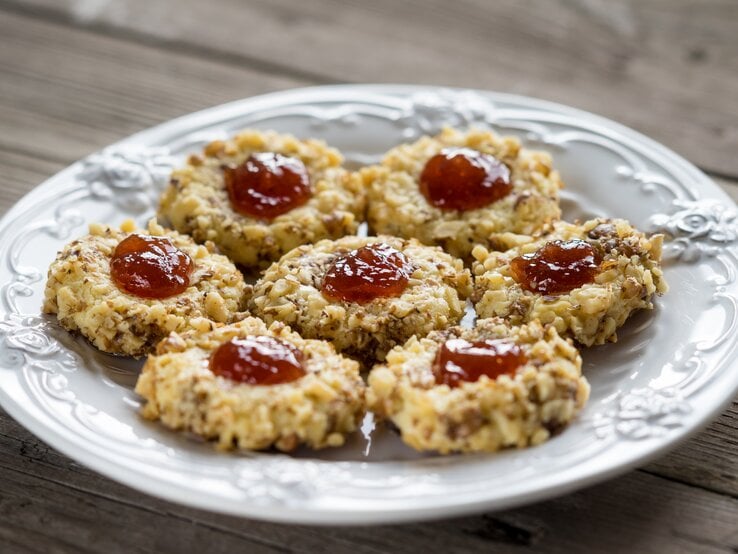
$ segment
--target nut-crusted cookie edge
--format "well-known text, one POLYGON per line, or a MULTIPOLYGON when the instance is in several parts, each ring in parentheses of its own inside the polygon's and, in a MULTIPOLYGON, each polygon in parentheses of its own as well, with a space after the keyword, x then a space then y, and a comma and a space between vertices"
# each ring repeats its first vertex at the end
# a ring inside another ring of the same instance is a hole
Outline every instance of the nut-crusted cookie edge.
POLYGON ((567 426, 587 402, 590 387, 581 373, 581 357, 571 343, 560 338, 553 327, 544 328, 537 322, 519 327, 510 327, 499 319, 479 320, 474 329, 453 328, 433 333, 424 339, 412 338, 403 346, 394 348, 388 355, 386 363, 375 367, 369 375, 368 405, 375 413, 392 421, 400 431, 403 441, 414 449, 444 453, 459 452, 490 452, 512 447, 520 448, 540 444, 567 426), (446 338, 459 337, 472 341, 493 338, 510 338, 520 345, 529 360, 513 376, 503 375, 493 379, 483 376, 477 382, 466 382, 455 388, 436 384, 431 368, 437 352, 446 338))
POLYGON ((471 275, 462 262, 434 247, 423 245, 417 241, 385 236, 373 237, 348 236, 336 241, 323 241, 295 249, 269 268, 255 287, 249 306, 253 314, 268 322, 279 321, 288 324, 307 338, 331 340, 338 350, 359 359, 369 367, 377 359, 383 359, 386 352, 415 334, 421 335, 456 324, 463 317, 466 299, 471 292, 471 275), (405 291, 397 297, 379 298, 365 304, 330 300, 323 296, 320 289, 324 273, 337 257, 368 244, 383 242, 402 252, 416 266, 405 291))
POLYGON ((441 133, 433 137, 426 136, 411 144, 404 144, 394 148, 386 154, 381 164, 363 169, 361 173, 368 190, 368 220, 371 228, 378 233, 418 239, 425 244, 438 245, 454 256, 467 260, 475 245, 481 244, 488 248, 503 250, 515 245, 518 235, 529 235, 541 229, 545 224, 559 219, 558 191, 563 185, 558 172, 553 169, 551 156, 546 152, 523 149, 518 138, 510 136, 499 136, 491 132, 475 129, 466 132, 445 128, 441 133), (419 190, 418 181, 425 164, 431 157, 447 147, 468 147, 494 156, 510 167, 513 190, 509 195, 485 207, 462 212, 442 210, 430 204, 419 190))
POLYGON ((656 294, 664 294, 668 289, 660 264, 663 236, 658 234, 649 237, 634 228, 626 220, 598 218, 577 225, 561 221, 552 225, 548 231, 511 250, 504 252, 492 252, 478 246, 474 251, 475 305, 479 317, 505 317, 515 326, 537 319, 543 323, 554 325, 560 334, 572 337, 585 346, 617 341, 617 330, 636 310, 653 308, 652 297, 656 294), (591 244, 602 257, 601 270, 594 282, 575 289, 568 293, 548 296, 524 290, 511 275, 509 263, 514 257, 533 252, 551 240, 566 240, 581 239, 591 244))
POLYGON ((355 233, 364 216, 366 202, 364 185, 360 176, 341 167, 343 159, 338 151, 315 139, 300 140, 291 135, 251 130, 244 130, 229 140, 213 142, 206 146, 202 154, 190 157, 186 166, 173 172, 171 179, 160 200, 159 216, 181 232, 188 233, 198 242, 212 241, 235 262, 251 269, 264 268, 296 246, 355 233), (275 152, 300 159, 307 167, 313 193, 307 203, 269 221, 259 220, 236 212, 231 205, 223 178, 223 167, 241 164, 252 152, 275 152))
POLYGON ((216 252, 212 243, 197 245, 187 236, 165 229, 151 220, 147 230, 136 229, 132 221, 126 221, 120 229, 100 224, 91 224, 89 234, 65 245, 49 268, 42 312, 56 315, 60 324, 67 330, 80 333, 99 349, 109 353, 139 357, 145 355, 164 337, 172 331, 183 331, 188 329, 209 330, 216 323, 228 322, 241 317, 250 288, 231 261, 216 252), (135 232, 168 237, 175 246, 189 255, 195 263, 189 288, 180 294, 164 299, 152 299, 140 298, 122 291, 114 284, 110 275, 110 257, 120 241, 135 232))
POLYGON ((258 450, 273 447, 283 451, 290 451, 303 444, 316 449, 343 445, 347 434, 356 430, 363 414, 365 385, 360 376, 357 362, 341 356, 328 342, 304 339, 279 322, 268 327, 259 319, 250 317, 234 324, 219 327, 209 332, 173 333, 159 345, 156 352, 147 359, 136 386, 136 392, 146 399, 141 415, 149 419, 158 420, 171 429, 189 431, 216 442, 220 449, 242 448, 258 450), (305 376, 293 382, 275 385, 259 386, 237 383, 213 374, 208 367, 209 356, 222 342, 247 335, 268 335, 292 343, 304 353, 305 376))

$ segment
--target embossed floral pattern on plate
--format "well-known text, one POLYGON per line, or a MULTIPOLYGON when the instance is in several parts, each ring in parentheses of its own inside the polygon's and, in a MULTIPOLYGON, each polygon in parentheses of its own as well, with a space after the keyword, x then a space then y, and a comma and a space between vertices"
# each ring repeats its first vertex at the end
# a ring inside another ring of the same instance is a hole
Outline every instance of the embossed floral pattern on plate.
POLYGON ((290 91, 222 106, 151 129, 87 158, 38 187, 0 221, 0 278, 0 403, 10 414, 56 448, 103 473, 146 492, 202 508, 264 519, 332 524, 410 520, 513 505, 558 494, 624 470, 673 444, 707 419, 734 395, 738 377, 729 367, 736 350, 738 237, 735 206, 709 179, 675 154, 627 129, 588 114, 526 98, 474 91, 392 86, 382 87, 352 86, 290 91), (201 442, 168 432, 137 417, 139 402, 132 390, 139 364, 99 353, 39 314, 46 268, 60 246, 94 220, 116 223, 131 216, 141 222, 153 214, 159 192, 173 166, 208 141, 248 126, 275 129, 328 139, 355 161, 372 161, 393 144, 439 130, 445 124, 463 127, 476 125, 519 135, 529 146, 550 149, 567 183, 565 209, 580 218, 596 212, 629 218, 637 225, 667 235, 665 271, 674 292, 659 300, 656 311, 640 315, 622 331, 620 343, 585 351, 585 367, 593 387, 592 400, 578 421, 565 433, 540 447, 490 456, 419 456, 403 446, 390 431, 378 431, 367 440, 360 433, 351 444, 339 450, 290 456, 265 453, 221 454, 201 442))

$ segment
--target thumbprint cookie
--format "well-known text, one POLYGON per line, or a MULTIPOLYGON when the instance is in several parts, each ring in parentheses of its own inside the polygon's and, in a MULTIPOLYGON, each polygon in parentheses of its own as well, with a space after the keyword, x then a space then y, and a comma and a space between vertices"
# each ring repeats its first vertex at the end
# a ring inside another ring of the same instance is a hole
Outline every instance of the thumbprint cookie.
POLYGON ((411 144, 400 145, 388 152, 380 165, 365 168, 361 173, 368 189, 368 222, 374 232, 418 239, 425 244, 441 246, 448 253, 467 260, 475 245, 480 244, 489 249, 503 250, 515 245, 521 235, 530 235, 560 217, 558 194, 563 185, 548 153, 524 149, 517 138, 474 129, 465 133, 447 128, 435 137, 426 136, 411 144))
POLYGON ((181 232, 190 234, 197 242, 212 241, 225 254, 238 264, 251 269, 263 268, 297 246, 327 238, 336 238, 355 232, 364 215, 365 197, 361 177, 342 168, 343 158, 337 150, 318 140, 299 140, 291 135, 247 130, 228 140, 211 142, 201 154, 191 156, 185 167, 175 170, 160 200, 159 217, 181 232))
POLYGON ((423 336, 433 330, 456 324, 464 315, 465 299, 471 294, 471 275, 460 260, 452 257, 436 247, 425 246, 416 241, 387 236, 369 237, 348 236, 334 241, 326 240, 296 248, 266 270, 261 280, 256 283, 250 306, 251 312, 268 322, 280 321, 289 325, 305 337, 331 340, 337 349, 370 365, 377 359, 382 360, 389 350, 415 334, 423 336))
POLYGON ((656 294, 664 294, 668 289, 660 265, 663 235, 647 236, 622 219, 594 219, 581 224, 557 222, 546 232, 517 247, 504 252, 491 252, 480 246, 474 249, 475 303, 479 317, 503 317, 515 326, 537 319, 542 323, 553 325, 560 334, 571 337, 584 346, 617 341, 617 330, 636 310, 653 308, 652 298, 656 294))
POLYGON ((272 447, 288 452, 303 444, 316 449, 343 445, 346 435, 355 431, 364 414, 365 388, 357 362, 341 356, 329 342, 304 339, 279 322, 268 327, 259 319, 248 317, 239 322, 204 332, 198 330, 172 334, 158 345, 156 352, 148 357, 136 386, 136 392, 146 400, 141 414, 148 419, 158 420, 171 429, 188 431, 216 442, 221 449, 240 448, 258 450, 272 447))
POLYGON ((61 250, 49 268, 43 307, 45 313, 56 314, 59 322, 67 330, 79 332, 100 350, 108 353, 138 357, 145 355, 163 338, 173 331, 193 329, 208 330, 216 323, 229 322, 243 310, 249 288, 245 283, 242 275, 230 260, 216 252, 213 244, 198 245, 189 237, 163 228, 152 221, 146 230, 136 229, 132 221, 127 221, 119 228, 98 224, 90 225, 89 234, 70 243, 61 250))
POLYGON ((375 366, 369 375, 367 396, 369 408, 395 425, 405 443, 417 450, 443 453, 460 452, 489 452, 512 447, 520 448, 540 444, 565 428, 586 403, 590 387, 581 373, 581 357, 572 343, 559 337, 555 329, 536 322, 511 328, 501 319, 478 320, 474 329, 455 327, 430 333, 426 338, 413 337, 388 353, 385 364, 375 366))

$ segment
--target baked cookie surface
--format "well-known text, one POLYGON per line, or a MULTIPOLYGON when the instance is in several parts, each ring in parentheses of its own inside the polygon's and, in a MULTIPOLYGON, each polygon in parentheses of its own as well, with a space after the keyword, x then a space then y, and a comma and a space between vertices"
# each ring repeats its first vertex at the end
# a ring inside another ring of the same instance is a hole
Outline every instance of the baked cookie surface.
POLYGON ((464 315, 465 299, 471 294, 471 275, 460 260, 452 257, 437 248, 423 245, 416 241, 385 236, 373 237, 348 236, 334 241, 325 240, 312 245, 302 246, 290 252, 268 269, 256 284, 249 306, 253 313, 268 322, 280 321, 291 326, 306 338, 318 338, 332 341, 338 351, 355 357, 368 365, 383 357, 393 347, 404 342, 414 334, 424 335, 433 330, 456 324, 464 315), (407 285, 402 293, 395 297, 376 298, 367 303, 360 303, 330 299, 322 294, 321 288, 325 274, 336 260, 347 253, 371 244, 385 244, 402 253, 413 267, 407 285))
POLYGON ((364 215, 365 195, 360 177, 342 168, 343 159, 338 151, 317 140, 299 140, 290 135, 249 130, 238 134, 230 140, 214 142, 205 147, 202 155, 191 156, 186 166, 173 172, 170 183, 161 197, 158 215, 179 231, 190 234, 197 242, 211 241, 235 262, 249 268, 263 268, 296 246, 327 238, 336 238, 355 232, 364 215), (265 152, 272 152, 299 159, 304 165, 310 180, 311 195, 307 202, 269 220, 258 219, 236 211, 230 201, 225 181, 225 168, 239 166, 252 155, 265 152))
POLYGON ((403 441, 413 448, 422 451, 430 450, 442 453, 494 451, 510 447, 522 447, 539 444, 565 428, 586 403, 590 387, 581 373, 581 357, 571 342, 560 338, 553 327, 543 328, 538 321, 518 327, 509 327, 502 319, 478 320, 474 329, 453 327, 443 331, 436 331, 421 339, 415 337, 389 352, 385 364, 376 366, 369 375, 367 398, 369 408, 380 416, 391 420, 400 431, 403 441), (460 338, 471 342, 483 340, 509 339, 519 346, 528 360, 511 375, 501 375, 494 379, 484 376, 473 382, 464 382, 453 388, 437 382, 432 368, 437 352, 446 339, 460 338))
POLYGON ((147 354, 158 342, 172 331, 183 331, 189 329, 209 330, 214 322, 228 322, 244 308, 248 288, 241 274, 227 257, 215 253, 213 244, 197 245, 190 238, 151 222, 147 230, 137 230, 132 222, 125 222, 120 229, 98 224, 91 224, 89 234, 70 243, 61 250, 50 266, 46 285, 43 312, 56 315, 61 325, 68 330, 79 332, 99 349, 105 352, 138 357, 147 354), (189 285, 184 292, 164 299, 142 298, 122 291, 111 278, 111 257, 118 244, 133 233, 139 233, 168 238, 174 246, 189 256, 193 262, 189 285))
POLYGON ((215 439, 220 448, 266 449, 273 446, 280 450, 289 451, 301 444, 316 448, 343 445, 346 434, 354 432, 364 413, 364 383, 359 374, 358 363, 336 353, 332 345, 324 341, 306 340, 279 322, 268 327, 259 319, 249 317, 237 323, 219 327, 207 332, 193 331, 182 334, 173 333, 158 345, 156 352, 147 359, 136 386, 136 392, 147 400, 141 414, 148 419, 159 420, 170 429, 190 431, 207 439, 215 439), (288 342, 303 352, 306 375, 296 381, 273 385, 248 385, 215 375, 209 368, 209 358, 218 346, 229 340, 248 336, 270 336, 288 342))
POLYGON ((558 191, 563 186, 558 173, 552 167, 552 161, 549 153, 524 149, 516 137, 500 137, 490 132, 475 130, 464 133, 448 128, 435 137, 424 137, 414 143, 401 145, 389 151, 380 165, 364 168, 361 173, 368 187, 368 221, 371 228, 377 233, 417 239, 425 244, 441 246, 446 252, 466 260, 477 243, 492 249, 503 250, 515 245, 518 235, 530 235, 542 228, 546 223, 559 219, 558 191), (420 191, 419 180, 427 161, 447 147, 462 147, 492 155, 508 167, 512 191, 502 198, 486 206, 466 211, 447 211, 432 205, 420 191))
POLYGON ((595 219, 579 224, 557 222, 546 232, 527 243, 505 252, 491 252, 482 247, 475 248, 473 270, 475 277, 474 303, 479 317, 503 317, 513 325, 520 325, 538 318, 543 324, 552 324, 562 336, 570 336, 583 345, 589 346, 617 340, 616 331, 635 310, 653 308, 652 300, 653 294, 662 294, 668 290, 660 265, 663 235, 648 237, 622 219, 595 219), (520 256, 533 254, 546 244, 557 240, 581 240, 590 245, 601 259, 594 281, 564 293, 548 295, 527 290, 516 281, 510 265, 511 261, 520 256))

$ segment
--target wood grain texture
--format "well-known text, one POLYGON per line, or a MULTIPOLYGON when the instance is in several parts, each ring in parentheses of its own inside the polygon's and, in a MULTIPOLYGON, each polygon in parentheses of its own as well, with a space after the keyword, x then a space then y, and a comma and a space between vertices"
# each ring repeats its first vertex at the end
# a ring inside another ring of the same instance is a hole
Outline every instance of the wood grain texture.
POLYGON ((304 81, 287 76, 276 76, 245 68, 236 68, 211 60, 194 59, 184 55, 160 50, 156 48, 20 16, 0 12, 0 76, 0 121, 8 131, 0 136, 0 146, 16 149, 21 145, 35 156, 56 160, 74 160, 141 129, 186 113, 228 101, 269 91, 304 85, 304 81))
MULTIPOLYGON (((67 164, 63 162, 56 162, 38 158, 18 151, 9 151, 0 147, 0 216, 6 212, 12 205, 35 186, 48 177, 62 169, 67 164)), ((0 134, 4 134, 8 129, 0 123, 0 134)))
POLYGON ((731 180, 727 180, 713 175, 712 178, 719 184, 723 187, 723 188, 736 203, 738 203, 738 185, 738 180, 735 181, 731 180))
POLYGON ((738 177, 738 92, 738 4, 732 0, 704 0, 697 8, 691 0, 630 0, 614 4, 606 0, 508 0, 493 2, 482 0, 413 0, 407 1, 313 0, 309 7, 293 0, 221 0, 215 1, 179 0, 174 9, 168 1, 146 0, 95 2, 76 0, 2 0, 0 6, 22 11, 43 9, 43 16, 106 33, 115 32, 177 51, 184 49, 206 61, 224 59, 244 67, 253 66, 321 81, 390 82, 416 82, 482 88, 526 94, 569 104, 614 118, 661 141, 704 168, 738 177))
MULTIPOLYGON (((700 17, 692 19, 685 0, 612 3, 596 0, 543 2, 489 3, 468 0, 448 5, 437 0, 401 3, 352 1, 341 4, 318 0, 308 8, 294 0, 251 2, 211 2, 143 0, 69 2, 0 0, 0 215, 31 188, 72 161, 142 128, 209 105, 272 90, 335 80, 435 82, 510 90, 559 100, 608 115, 643 130, 706 167, 735 175, 736 109, 736 39, 727 35, 736 22, 735 3, 712 1, 700 5, 700 17), (701 94, 714 111, 707 115, 697 104, 701 94), (244 9, 253 28, 244 33, 244 9), (35 4, 44 8, 38 16, 30 10, 35 4), (663 80, 649 86, 649 75, 663 80), (469 72, 474 63, 484 71, 469 72), (577 39, 577 26, 586 30, 577 39)), ((366 553, 446 550, 456 552, 738 552, 738 403, 734 403, 703 432, 660 460, 612 481, 561 498, 515 510, 437 522, 377 528, 323 528, 278 525, 238 519, 185 508, 138 493, 86 469, 41 443, 0 410, 0 552, 296 552, 317 551, 366 553)), ((738 201, 738 179, 717 180, 738 201)))
POLYGON ((731 496, 738 501, 738 401, 734 401, 707 429, 666 456, 647 466, 643 470, 659 475, 731 496))
POLYGON ((738 547, 738 503, 732 498, 639 472, 554 500, 503 512, 408 525, 371 527, 325 528, 256 522, 175 506, 114 483, 50 450, 4 415, 0 414, 0 469, 4 478, 0 495, 0 545, 16 545, 29 552, 188 552, 231 553, 235 551, 262 552, 413 553, 441 548, 455 552, 478 552, 482 551, 556 553, 624 552, 653 553, 676 552, 727 553, 738 547))

